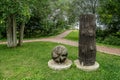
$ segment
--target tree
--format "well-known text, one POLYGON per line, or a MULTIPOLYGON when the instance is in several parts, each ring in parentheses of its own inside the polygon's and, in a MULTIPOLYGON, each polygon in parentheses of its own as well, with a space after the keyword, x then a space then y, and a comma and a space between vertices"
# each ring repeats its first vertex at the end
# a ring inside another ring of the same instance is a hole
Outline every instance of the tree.
POLYGON ((44 36, 48 35, 47 36, 55 34, 61 31, 62 30, 68 28, 66 27, 67 25, 67 17, 68 3, 66 3, 70 0, 64 0, 66 1, 60 0, 40 0, 42 1, 38 1, 37 3, 33 3, 37 6, 36 7, 32 9, 32 15, 29 21, 26 25, 25 30, 26 37, 33 37, 44 36))
POLYGON ((7 0, 9 1, 3 0, 5 1, 0 1, 1 2, 0 6, 2 6, 0 10, 2 10, 0 12, 2 12, 2 16, 3 16, 5 20, 6 18, 7 30, 7 36, 8 40, 7 38, 8 42, 8 47, 15 47, 17 45, 16 32, 16 24, 15 13, 18 11, 16 11, 18 7, 16 1, 10 0, 12 1, 7 0))
POLYGON ((98 6, 98 0, 73 0, 71 3, 70 7, 69 11, 70 9, 69 16, 69 23, 73 22, 71 23, 78 22, 79 18, 80 15, 83 14, 88 14, 89 13, 96 14, 96 10, 98 6))
POLYGON ((120 20, 120 17, 119 19, 120 15, 119 11, 120 9, 120 1, 118 0, 100 0, 100 6, 98 10, 100 18, 100 21, 106 25, 108 30, 109 30, 110 33, 115 33, 119 31, 120 29, 120 22, 119 24, 120 20))
POLYGON ((5 0, 3 1, 1 0, 0 6, 3 6, 1 7, 0 8, 0 14, 3 16, 0 16, 0 21, 3 21, 6 26, 7 30, 8 37, 7 35, 8 43, 8 47, 13 47, 17 46, 17 42, 16 44, 17 38, 19 39, 18 44, 18 45, 22 45, 24 34, 23 36, 23 32, 25 33, 25 37, 29 34, 33 36, 35 36, 37 33, 37 36, 42 35, 42 36, 55 34, 61 30, 64 29, 69 28, 65 26, 69 25, 68 24, 68 19, 67 12, 69 8, 69 4, 70 0, 51 0, 5 0), (10 18, 12 19, 8 19, 8 17, 10 18), (16 29, 16 27, 17 28, 17 32, 16 29), (15 38, 13 39, 13 36, 15 38), (7 21, 9 20, 10 22, 7 21), (11 27, 8 26, 10 26, 11 24, 11 27), (18 33, 17 35, 15 34, 18 33), (14 40, 15 40, 16 41, 12 41, 14 40), (13 21, 14 23, 12 23, 13 21), (14 26, 12 25, 14 24, 14 26), (15 30, 13 30, 14 28, 15 30), (14 46, 13 44, 14 42, 14 46), (8 24, 9 22, 9 25, 8 24))
POLYGON ((29 3, 29 0, 3 0, 5 1, 2 0, 0 4, 0 6, 2 6, 0 9, 1 14, 4 20, 6 25, 7 25, 7 37, 8 45, 7 43, 8 47, 16 47, 17 46, 17 42, 16 29, 17 24, 16 19, 18 16, 19 15, 21 15, 25 17, 25 15, 29 15, 29 13, 27 9, 30 9, 26 7, 28 7, 27 3, 29 3))
POLYGON ((18 30, 19 34, 18 46, 21 46, 23 43, 24 31, 25 25, 28 21, 30 19, 31 13, 30 11, 32 6, 28 6, 31 4, 33 4, 33 2, 20 2, 22 3, 21 6, 22 6, 21 10, 22 8, 21 13, 17 13, 20 15, 17 17, 18 23, 17 27, 18 25, 19 27, 19 32, 18 30))
POLYGON ((54 1, 50 3, 51 5, 52 14, 50 14, 51 18, 51 19, 55 24, 55 28, 59 27, 62 28, 67 28, 65 26, 69 25, 68 24, 68 12, 69 8, 70 0, 63 0, 65 1, 61 0, 58 0, 54 1))
POLYGON ((52 22, 51 24, 51 20, 49 20, 49 17, 51 13, 51 9, 50 5, 49 1, 50 2, 49 0, 40 0, 42 1, 37 0, 34 4, 35 5, 32 9, 32 14, 29 20, 28 21, 27 25, 26 23, 25 33, 26 37, 37 37, 35 36, 39 37, 37 36, 43 36, 44 34, 44 36, 49 34, 51 30, 51 28, 54 26, 51 26, 52 22))

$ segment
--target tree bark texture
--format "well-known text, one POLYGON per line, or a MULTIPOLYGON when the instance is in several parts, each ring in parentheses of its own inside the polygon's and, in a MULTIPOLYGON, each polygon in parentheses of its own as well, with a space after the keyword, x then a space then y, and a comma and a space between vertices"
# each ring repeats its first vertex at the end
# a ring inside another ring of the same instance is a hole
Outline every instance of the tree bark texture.
POLYGON ((19 39, 18 46, 22 46, 23 42, 24 32, 25 23, 23 21, 22 23, 19 30, 19 39))
POLYGON ((12 15, 8 16, 7 30, 7 42, 8 42, 7 46, 10 47, 16 47, 17 45, 16 31, 16 22, 15 15, 12 15))
POLYGON ((96 42, 95 38, 96 34, 95 35, 96 30, 95 15, 91 14, 84 14, 80 16, 80 22, 79 37, 80 35, 79 40, 79 60, 81 65, 86 66, 90 66, 95 64, 96 58, 96 42))

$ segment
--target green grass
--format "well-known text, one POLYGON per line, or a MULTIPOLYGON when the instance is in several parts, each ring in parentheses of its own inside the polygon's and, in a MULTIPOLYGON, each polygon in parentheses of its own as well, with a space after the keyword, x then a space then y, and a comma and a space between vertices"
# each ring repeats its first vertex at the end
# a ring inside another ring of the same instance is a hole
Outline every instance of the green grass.
MULTIPOLYGON (((79 41, 78 40, 79 31, 77 30, 75 30, 73 31, 64 38, 66 39, 75 41, 79 41)), ((99 43, 96 44, 100 46, 105 46, 113 48, 120 48, 120 46, 112 45, 110 45, 99 43)))
POLYGON ((109 45, 101 43, 97 43, 97 45, 102 46, 104 46, 114 48, 120 48, 120 46, 113 45, 109 45))
POLYGON ((78 41, 79 31, 77 30, 75 30, 73 31, 66 36, 65 38, 70 40, 77 41, 78 41))
MULTIPOLYGON (((0 80, 120 80, 120 56, 115 56, 107 54, 102 54, 104 53, 97 52, 97 62, 99 62, 100 66, 100 67, 97 71, 89 72, 85 72, 80 70, 76 68, 74 64, 72 65, 70 69, 60 71, 56 71, 51 69, 47 66, 47 62, 51 59, 51 51, 56 45, 60 45, 58 43, 40 42, 35 42, 31 43, 25 43, 22 47, 12 48, 7 48, 6 45, 0 45, 0 80)), ((65 45, 68 50, 69 56, 68 54, 69 59, 70 59, 73 61, 79 57, 77 57, 78 53, 78 49, 79 48, 66 45, 65 45)))

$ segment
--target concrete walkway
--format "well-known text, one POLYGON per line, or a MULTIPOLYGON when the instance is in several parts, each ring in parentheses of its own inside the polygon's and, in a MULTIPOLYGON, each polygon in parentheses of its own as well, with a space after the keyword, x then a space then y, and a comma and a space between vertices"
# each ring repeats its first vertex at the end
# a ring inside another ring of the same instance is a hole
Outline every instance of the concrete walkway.
MULTIPOLYGON (((24 42, 37 42, 42 41, 53 42, 60 43, 64 44, 78 47, 78 42, 73 41, 65 39, 63 38, 66 36, 71 32, 72 32, 72 30, 68 30, 62 33, 63 34, 58 35, 53 38, 44 38, 40 39, 28 40, 24 40, 24 42)), ((103 52, 109 54, 117 55, 120 56, 120 49, 118 48, 112 48, 104 46, 98 46, 97 44, 97 51, 103 52)), ((6 44, 6 42, 0 42, 0 44, 6 44)))

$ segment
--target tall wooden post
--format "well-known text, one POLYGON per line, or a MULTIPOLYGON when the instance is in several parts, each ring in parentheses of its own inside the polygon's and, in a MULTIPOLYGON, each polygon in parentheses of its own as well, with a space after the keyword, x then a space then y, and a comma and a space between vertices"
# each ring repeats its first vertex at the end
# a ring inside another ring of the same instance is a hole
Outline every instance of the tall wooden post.
POLYGON ((79 37, 79 61, 81 65, 86 66, 90 66, 95 64, 96 58, 96 42, 95 38, 96 34, 95 35, 96 29, 95 15, 91 14, 84 14, 80 16, 80 22, 79 37))

